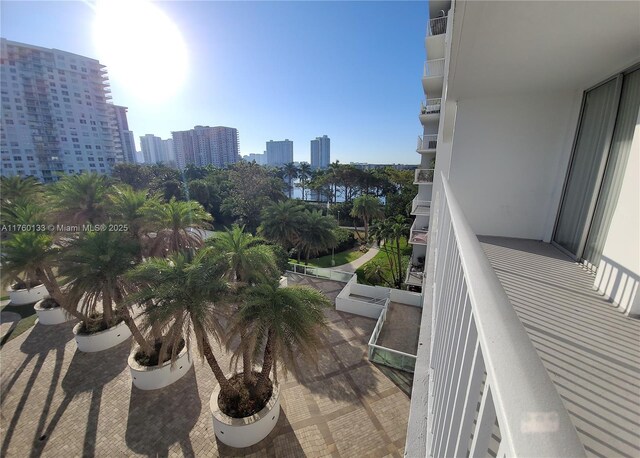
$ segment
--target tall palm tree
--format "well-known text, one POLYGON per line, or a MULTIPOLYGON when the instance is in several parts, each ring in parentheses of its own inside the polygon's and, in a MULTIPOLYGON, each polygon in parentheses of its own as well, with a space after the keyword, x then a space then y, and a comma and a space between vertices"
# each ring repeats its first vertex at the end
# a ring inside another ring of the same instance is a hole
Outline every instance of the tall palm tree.
POLYGON ((379 200, 375 197, 365 194, 353 200, 353 207, 351 212, 351 216, 362 219, 364 223, 365 235, 365 241, 369 241, 369 222, 374 218, 379 218, 384 216, 384 212, 379 200))
POLYGON ((311 177, 312 172, 311 165, 307 162, 301 162, 298 172, 298 177, 300 181, 300 185, 302 192, 302 200, 306 200, 305 192, 308 184, 311 177))
POLYGON ((262 235, 267 239, 280 244, 284 249, 289 250, 297 244, 304 220, 304 207, 292 199, 280 202, 275 202, 266 207, 262 213, 262 223, 258 231, 262 235))
POLYGON ((20 176, 13 176, 9 177, 0 177, 0 200, 3 207, 10 205, 20 200, 35 201, 39 201, 44 191, 43 185, 38 180, 31 176, 24 178, 20 176))
POLYGON ((82 173, 78 175, 66 175, 47 189, 50 203, 57 220, 66 224, 79 224, 86 223, 95 224, 105 220, 106 196, 108 191, 109 181, 107 177, 103 175, 82 173))
POLYGON ((84 316, 83 322, 88 325, 97 311, 98 303, 102 302, 102 315, 100 320, 104 328, 112 327, 121 316, 131 331, 136 341, 146 353, 153 351, 137 326, 124 300, 134 291, 123 275, 133 267, 139 249, 136 242, 122 232, 101 231, 103 232, 86 232, 80 237, 71 241, 63 254, 61 274, 68 278, 67 291, 74 302, 82 302, 80 309, 84 316))
POLYGON ((384 246, 381 248, 386 255, 393 281, 393 286, 397 288, 401 287, 403 274, 404 270, 402 262, 402 255, 400 242, 403 237, 407 237, 410 227, 407 222, 407 218, 401 215, 397 215, 380 221, 372 227, 372 236, 379 240, 384 240, 384 246))
POLYGON ((273 372, 274 381, 277 382, 277 363, 281 363, 284 370, 299 373, 298 361, 300 357, 313 361, 317 356, 321 333, 327 326, 323 309, 331 306, 331 302, 319 291, 309 287, 299 286, 280 288, 276 282, 259 284, 249 290, 230 329, 231 336, 241 330, 252 339, 243 341, 243 345, 249 346, 258 359, 262 353, 262 367, 256 383, 258 394, 268 389, 270 373, 273 372))
POLYGON ((209 228, 213 217, 196 201, 178 201, 173 197, 169 202, 152 204, 145 207, 144 214, 149 222, 149 230, 155 231, 155 237, 149 250, 151 255, 163 256, 177 251, 200 248, 203 244, 203 237, 200 230, 209 228))
POLYGON ((337 227, 337 222, 333 217, 325 216, 319 211, 315 211, 305 212, 305 218, 302 230, 300 234, 298 245, 299 250, 304 252, 307 263, 309 258, 318 255, 319 252, 335 247, 338 243, 334 231, 337 227))
POLYGON ((293 186, 293 182, 298 176, 298 167, 292 162, 283 165, 283 172, 285 177, 287 177, 288 181, 289 194, 289 198, 292 198, 293 186))
POLYGON ((176 359, 177 342, 184 338, 187 349, 191 349, 193 338, 200 356, 206 359, 221 388, 221 392, 230 397, 237 395, 237 391, 226 378, 213 351, 210 340, 210 336, 220 343, 224 332, 221 320, 225 315, 216 304, 229 288, 224 278, 227 268, 226 260, 221 256, 216 256, 208 250, 202 250, 195 252, 172 253, 167 259, 151 258, 140 264, 127 274, 128 280, 140 286, 139 290, 131 296, 131 300, 141 303, 153 303, 143 314, 143 322, 146 327, 162 326, 166 335, 163 344, 175 351, 171 355, 172 361, 176 359))
POLYGON ((269 246, 264 244, 263 240, 244 231, 244 226, 233 225, 232 227, 221 233, 207 243, 214 251, 223 255, 228 263, 230 281, 242 283, 254 282, 275 277, 279 273, 273 252, 269 246))

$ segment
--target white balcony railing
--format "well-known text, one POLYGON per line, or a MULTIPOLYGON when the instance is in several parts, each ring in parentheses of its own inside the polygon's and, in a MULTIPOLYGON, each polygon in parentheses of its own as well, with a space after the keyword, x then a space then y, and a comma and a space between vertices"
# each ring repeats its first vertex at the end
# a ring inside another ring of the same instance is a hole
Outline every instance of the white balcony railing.
POLYGON ((437 211, 432 324, 428 409, 427 456, 486 456, 490 447, 493 456, 584 456, 585 452, 563 403, 492 267, 464 216, 443 174, 442 206, 437 211))
POLYGON ((428 239, 428 226, 418 227, 415 220, 411 227, 409 241, 410 244, 427 245, 428 239))
POLYGON ((427 60, 424 65, 424 78, 431 77, 440 77, 444 75, 444 70, 445 58, 440 58, 442 59, 427 60))
POLYGON ((445 15, 444 17, 434 18, 429 21, 427 29, 427 36, 433 36, 440 35, 446 33, 447 22, 447 18, 445 15))
POLYGON ((425 169, 419 168, 415 170, 414 184, 429 184, 433 183, 434 173, 434 169, 425 169))
POLYGON ((434 99, 427 99, 426 102, 421 102, 421 108, 420 113, 421 115, 434 114, 439 114, 441 110, 441 100, 439 97, 434 99))
POLYGON ((420 151, 435 150, 437 146, 437 135, 427 135, 423 136, 418 136, 418 141, 417 150, 420 151))
POLYGON ((428 216, 430 213, 431 201, 424 200, 420 200, 416 197, 412 201, 412 209, 411 214, 414 215, 428 216))

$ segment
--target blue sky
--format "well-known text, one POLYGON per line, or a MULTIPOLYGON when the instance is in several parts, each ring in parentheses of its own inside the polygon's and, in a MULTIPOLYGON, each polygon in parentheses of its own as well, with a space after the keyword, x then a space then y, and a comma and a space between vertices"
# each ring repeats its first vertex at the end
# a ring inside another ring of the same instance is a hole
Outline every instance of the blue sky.
MULTIPOLYGON (((416 137, 422 132, 418 117, 420 99, 424 98, 420 80, 425 57, 424 38, 428 15, 428 2, 238 2, 174 1, 156 3, 174 22, 183 35, 188 51, 187 78, 181 90, 164 102, 149 103, 130 91, 124 82, 112 79, 111 84, 114 104, 129 106, 129 124, 136 137, 149 133, 168 138, 172 130, 185 130, 197 125, 223 125, 239 128, 241 154, 262 153, 266 141, 287 138, 294 141, 294 161, 309 161, 309 141, 317 136, 328 134, 332 143, 331 159, 343 162, 398 163, 418 163, 419 157, 415 151, 416 137)), ((95 11, 80 1, 31 2, 2 1, 1 6, 1 34, 6 39, 73 52, 95 58, 101 58, 91 37, 95 11)), ((114 24, 114 33, 119 33, 118 24, 114 24)))

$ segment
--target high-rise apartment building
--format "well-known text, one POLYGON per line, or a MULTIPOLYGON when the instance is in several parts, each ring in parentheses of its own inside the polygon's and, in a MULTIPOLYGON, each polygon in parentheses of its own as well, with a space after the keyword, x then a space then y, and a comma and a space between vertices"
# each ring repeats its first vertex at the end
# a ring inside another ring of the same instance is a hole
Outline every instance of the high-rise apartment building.
POLYGON ((311 164, 312 169, 323 169, 328 167, 330 163, 330 138, 326 135, 321 136, 323 137, 318 137, 310 142, 311 164))
POLYGON ((250 153, 250 154, 243 156, 243 160, 247 161, 248 162, 254 162, 254 161, 259 165, 265 165, 267 164, 266 159, 266 153, 250 153))
POLYGON ((293 142, 287 139, 280 141, 275 141, 271 140, 266 143, 266 155, 267 165, 276 167, 293 162, 293 142))
POLYGON ((136 163, 136 152, 133 132, 129 129, 127 117, 127 107, 114 105, 111 107, 114 114, 117 129, 121 144, 121 154, 117 154, 116 158, 116 162, 127 162, 136 163))
POLYGON ((55 49, 51 49, 0 39, 0 68, 2 120, 1 127, 1 172, 2 176, 19 175, 31 175, 46 182, 55 181, 57 174, 86 172, 109 173, 114 162, 125 159, 111 98, 106 68, 94 59, 55 49))
POLYGON ((175 162, 174 143, 172 138, 166 140, 162 140, 163 150, 162 149, 163 155, 163 162, 171 165, 175 165, 176 160, 175 162))
POLYGON ((200 166, 213 165, 219 167, 238 162, 240 158, 239 149, 239 137, 237 129, 228 127, 218 126, 214 127, 204 126, 196 126, 192 130, 172 132, 173 140, 173 149, 177 166, 182 169, 189 164, 200 166))
POLYGON ((165 147, 161 138, 153 135, 154 134, 147 134, 140 137, 140 142, 145 164, 154 164, 160 162, 166 162, 165 155, 165 147))

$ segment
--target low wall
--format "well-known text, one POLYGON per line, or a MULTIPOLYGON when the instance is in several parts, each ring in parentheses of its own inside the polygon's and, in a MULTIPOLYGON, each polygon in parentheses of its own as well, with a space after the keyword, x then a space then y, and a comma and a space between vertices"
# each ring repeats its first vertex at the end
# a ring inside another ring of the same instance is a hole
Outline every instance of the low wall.
POLYGON ((363 296, 374 299, 384 299, 388 298, 390 293, 390 289, 382 287, 365 285, 358 284, 356 278, 356 283, 352 284, 350 294, 363 296))
POLYGON ((383 304, 375 304, 353 299, 336 297, 336 310, 366 317, 377 319, 379 316, 383 308, 383 304))
POLYGON ((393 302, 422 308, 422 294, 408 291, 394 289, 390 289, 390 300, 393 302))

